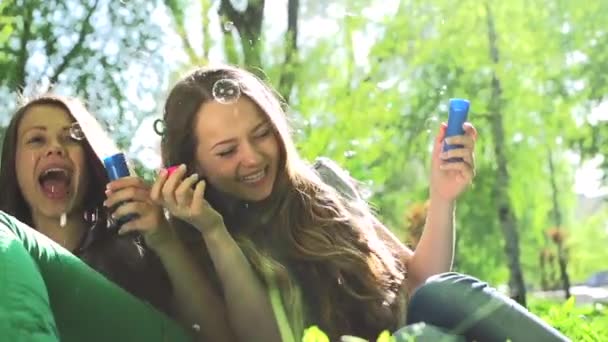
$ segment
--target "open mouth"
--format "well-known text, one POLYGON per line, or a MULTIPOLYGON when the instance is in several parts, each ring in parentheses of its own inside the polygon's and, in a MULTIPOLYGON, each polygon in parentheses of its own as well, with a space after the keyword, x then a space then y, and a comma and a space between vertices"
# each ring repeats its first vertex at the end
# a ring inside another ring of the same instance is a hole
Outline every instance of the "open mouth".
POLYGON ((59 168, 50 168, 41 173, 38 179, 44 194, 49 198, 58 199, 64 198, 68 196, 71 183, 71 173, 67 169, 59 168))
POLYGON ((261 170, 246 176, 241 177, 241 181, 245 183, 250 184, 256 183, 260 181, 266 176, 268 167, 266 167, 261 170))

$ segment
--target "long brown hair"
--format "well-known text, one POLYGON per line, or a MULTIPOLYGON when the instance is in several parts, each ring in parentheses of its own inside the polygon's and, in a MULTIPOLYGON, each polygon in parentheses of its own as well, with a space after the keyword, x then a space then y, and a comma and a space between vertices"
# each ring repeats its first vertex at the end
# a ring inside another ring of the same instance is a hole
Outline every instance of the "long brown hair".
MULTIPOLYGON (((135 236, 118 236, 107 228, 114 223, 109 220, 107 211, 103 205, 108 178, 102 163, 96 155, 86 138, 81 142, 85 152, 86 166, 90 181, 83 200, 85 215, 92 227, 90 235, 93 239, 89 247, 83 250, 79 257, 92 267, 139 298, 150 302, 158 308, 166 312, 170 312, 169 304, 170 288, 166 275, 159 261, 140 244, 135 236)), ((0 209, 34 228, 31 210, 23 195, 16 179, 16 148, 19 125, 30 108, 39 105, 51 105, 63 109, 76 121, 74 111, 79 110, 78 117, 94 118, 77 99, 50 94, 44 94, 31 99, 23 99, 21 104, 12 117, 4 136, 0 168, 0 209)))
MULTIPOLYGON (((269 273, 277 280, 286 307, 291 308, 296 301, 291 276, 295 277, 302 292, 308 315, 315 318, 310 324, 317 324, 334 340, 344 333, 374 339, 381 330, 396 328, 401 309, 398 298, 404 275, 403 268, 394 251, 380 241, 375 233, 374 225, 380 224, 368 207, 357 205, 351 205, 331 187, 325 184, 306 162, 301 159, 292 140, 290 130, 282 104, 273 89, 248 71, 229 66, 199 68, 181 79, 170 92, 164 108, 165 130, 162 145, 163 160, 166 166, 185 163, 190 170, 196 169, 195 153, 197 138, 193 128, 197 113, 202 104, 213 100, 213 86, 218 80, 228 79, 238 84, 241 95, 253 101, 272 124, 281 149, 281 160, 278 176, 271 197, 261 202, 244 205, 237 199, 229 200, 209 183, 205 196, 211 205, 222 214, 228 228, 258 274, 268 285, 269 273)), ((187 230, 186 224, 179 220, 173 220, 179 231, 187 230)), ((291 312, 291 321, 297 320, 297 314, 291 312)))

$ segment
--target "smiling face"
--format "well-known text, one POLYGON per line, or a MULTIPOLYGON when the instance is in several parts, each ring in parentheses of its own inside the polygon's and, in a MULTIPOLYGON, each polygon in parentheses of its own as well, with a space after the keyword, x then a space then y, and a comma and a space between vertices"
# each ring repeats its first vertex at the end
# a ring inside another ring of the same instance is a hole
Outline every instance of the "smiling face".
POLYGON ((195 125, 196 145, 196 160, 199 171, 205 179, 219 191, 239 199, 250 201, 260 201, 266 199, 272 192, 277 173, 280 158, 279 143, 272 125, 267 116, 247 97, 241 96, 237 102, 229 104, 224 104, 214 101, 210 101, 203 104, 196 115, 195 125))
POLYGON ((58 217, 65 213, 70 213, 76 208, 81 207, 88 185, 89 180, 87 176, 85 151, 82 143, 72 138, 69 131, 74 120, 65 109, 57 105, 39 104, 30 107, 24 115, 19 125, 17 132, 15 169, 20 190, 31 210, 32 216, 42 215, 46 217, 58 217))

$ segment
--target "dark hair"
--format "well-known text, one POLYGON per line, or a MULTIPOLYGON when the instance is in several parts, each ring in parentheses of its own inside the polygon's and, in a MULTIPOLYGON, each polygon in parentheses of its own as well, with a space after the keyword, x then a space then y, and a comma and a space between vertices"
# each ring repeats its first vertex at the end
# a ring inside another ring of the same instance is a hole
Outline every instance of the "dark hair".
MULTIPOLYGON (((350 204, 331 187, 325 184, 306 162, 298 155, 282 105, 274 91, 262 81, 247 71, 229 66, 199 68, 178 81, 170 93, 164 107, 165 130, 162 145, 163 160, 166 166, 183 163, 196 170, 195 152, 197 141, 194 129, 197 112, 203 104, 214 100, 213 87, 217 81, 226 79, 238 84, 241 95, 252 101, 271 123, 280 146, 280 159, 279 172, 271 197, 263 201, 242 206, 237 199, 229 199, 208 183, 205 195, 210 204, 223 215, 227 227, 262 280, 277 282, 287 310, 297 307, 296 288, 290 279, 293 274, 301 286, 303 298, 308 304, 307 310, 319 321, 309 323, 318 325, 336 341, 341 334, 353 334, 374 340, 383 329, 396 329, 402 308, 399 299, 404 273, 396 252, 383 244, 376 235, 374 226, 380 224, 368 207, 350 204)), ((174 223, 180 233, 188 229, 185 223, 176 219, 174 223)), ((293 326, 299 318, 293 309, 288 314, 293 326)), ((213 272, 212 267, 206 266, 208 272, 213 272)), ((198 249, 205 244, 196 243, 198 249)), ((207 251, 202 252, 208 258, 207 251)))
MULTIPOLYGON (((78 256, 95 269, 134 295, 151 303, 165 312, 170 312, 168 299, 170 295, 170 288, 166 274, 160 263, 154 255, 145 249, 134 235, 118 236, 109 229, 113 222, 108 218, 108 214, 103 205, 108 178, 102 163, 93 150, 88 140, 86 139, 81 142, 85 152, 86 166, 90 180, 83 202, 85 211, 92 225, 91 232, 93 240, 88 248, 84 249, 78 256)), ((95 119, 78 100, 51 94, 45 94, 32 99, 24 100, 12 117, 4 136, 0 168, 0 209, 34 228, 31 211, 16 180, 16 148, 19 125, 30 108, 39 105, 50 105, 63 109, 77 122, 76 118, 85 118, 88 122, 95 119)))

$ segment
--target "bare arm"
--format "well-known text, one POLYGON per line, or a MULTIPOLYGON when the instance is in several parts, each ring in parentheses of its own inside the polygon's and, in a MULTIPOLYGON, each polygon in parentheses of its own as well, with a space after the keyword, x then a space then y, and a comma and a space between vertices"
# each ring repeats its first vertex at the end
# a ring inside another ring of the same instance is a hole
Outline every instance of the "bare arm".
POLYGON ((222 223, 221 227, 204 230, 204 239, 223 287, 228 315, 238 337, 240 341, 281 342, 281 336, 268 295, 268 291, 253 270, 250 264, 237 244, 222 223))
POLYGON ((431 198, 427 216, 426 224, 415 250, 409 259, 407 266, 409 275, 408 288, 408 292, 411 292, 425 281, 429 277, 433 275, 450 271, 452 266, 453 258, 455 233, 454 232, 454 218, 455 206, 454 202, 449 202, 438 200, 431 198))
MULTIPOLYGON (((204 198, 205 182, 195 174, 185 178, 186 166, 182 165, 170 175, 164 169, 160 174, 151 191, 151 198, 170 211, 172 215, 187 222, 201 232, 224 292, 224 300, 226 307, 226 315, 239 341, 281 342, 279 328, 265 287, 254 271, 243 253, 226 228, 222 217, 204 198)), ((208 309, 214 309, 205 304, 208 309)))
POLYGON ((409 268, 415 285, 423 282, 431 275, 450 271, 452 267, 455 238, 454 220, 456 200, 465 189, 470 185, 475 174, 475 164, 474 151, 477 134, 475 129, 470 123, 466 123, 462 126, 466 134, 444 138, 447 124, 442 124, 433 148, 430 179, 430 200, 426 224, 414 254, 410 260, 409 268), (460 147, 447 151, 442 151, 445 143, 452 145, 460 145, 460 147), (461 160, 455 160, 451 158, 458 158, 461 160))
POLYGON ((150 191, 145 183, 137 177, 126 177, 110 183, 106 205, 111 207, 117 203, 123 203, 113 213, 117 218, 131 214, 137 214, 138 218, 124 224, 118 234, 124 234, 130 231, 138 231, 142 233, 148 246, 158 255, 172 283, 174 300, 178 313, 183 324, 196 333, 197 339, 204 341, 236 341, 235 337, 227 319, 226 305, 213 288, 209 280, 174 231, 164 216, 162 209, 150 201, 150 191), (196 324, 199 329, 193 329, 196 324))
POLYGON ((237 341, 229 322, 225 303, 212 287, 209 280, 202 271, 192 256, 181 242, 177 240, 170 244, 166 244, 163 248, 157 249, 157 253, 166 269, 173 287, 175 303, 182 322, 194 331, 199 341, 237 341))
POLYGON ((420 240, 414 252, 403 243, 387 228, 379 222, 374 225, 377 236, 399 254, 401 262, 405 265, 408 275, 405 285, 409 295, 429 277, 439 273, 448 272, 451 268, 453 258, 454 234, 453 224, 454 208, 453 204, 446 204, 439 201, 431 201, 427 221, 420 240))

